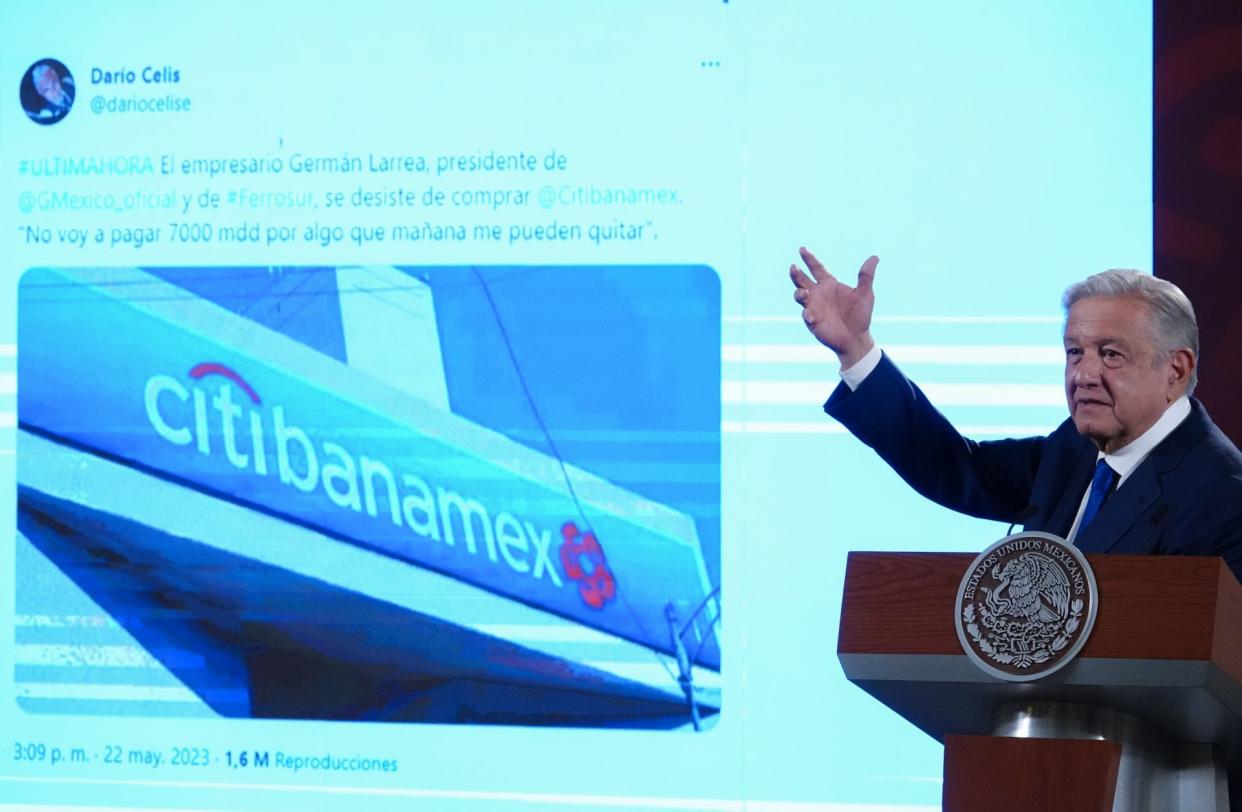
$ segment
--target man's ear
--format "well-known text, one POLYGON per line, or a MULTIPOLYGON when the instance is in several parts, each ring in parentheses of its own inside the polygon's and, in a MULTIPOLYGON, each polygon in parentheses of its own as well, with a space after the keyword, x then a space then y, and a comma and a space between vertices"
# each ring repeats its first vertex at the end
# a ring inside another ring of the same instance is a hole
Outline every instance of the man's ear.
POLYGON ((1190 376, 1196 365, 1196 360, 1192 352, 1186 348, 1182 348, 1170 352, 1168 371, 1168 384, 1173 393, 1171 400, 1183 394, 1190 380, 1190 376))

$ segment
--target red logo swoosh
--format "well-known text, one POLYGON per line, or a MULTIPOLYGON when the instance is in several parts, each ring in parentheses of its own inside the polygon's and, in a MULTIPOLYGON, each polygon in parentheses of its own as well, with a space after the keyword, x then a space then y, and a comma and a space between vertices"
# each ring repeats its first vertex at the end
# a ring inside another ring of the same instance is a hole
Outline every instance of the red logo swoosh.
POLYGON ((195 365, 189 372, 189 376, 197 380, 209 375, 220 375, 232 381, 244 391, 255 404, 260 404, 260 398, 255 390, 236 372, 223 364, 212 362, 205 362, 195 365))

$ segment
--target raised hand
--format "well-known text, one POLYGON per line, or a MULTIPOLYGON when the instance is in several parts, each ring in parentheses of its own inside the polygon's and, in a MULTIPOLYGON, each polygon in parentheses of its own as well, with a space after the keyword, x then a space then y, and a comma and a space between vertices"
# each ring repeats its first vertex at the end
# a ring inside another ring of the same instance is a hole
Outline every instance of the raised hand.
POLYGON ((818 340, 836 353, 843 368, 851 367, 870 351, 874 343, 869 331, 874 303, 873 280, 879 258, 870 256, 859 269, 857 287, 850 287, 833 277, 807 248, 800 248, 800 254, 810 272, 810 276, 796 264, 790 266, 790 276, 795 286, 794 299, 803 308, 802 315, 809 330, 818 340))

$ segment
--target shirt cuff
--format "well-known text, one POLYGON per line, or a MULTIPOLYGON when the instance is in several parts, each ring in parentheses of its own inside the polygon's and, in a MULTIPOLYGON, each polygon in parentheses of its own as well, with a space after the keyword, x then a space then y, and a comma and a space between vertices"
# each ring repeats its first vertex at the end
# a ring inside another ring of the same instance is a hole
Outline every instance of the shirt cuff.
POLYGON ((848 369, 841 369, 840 374, 843 381, 852 391, 857 389, 865 379, 878 365, 882 357, 882 352, 878 345, 874 345, 866 355, 855 364, 848 369))

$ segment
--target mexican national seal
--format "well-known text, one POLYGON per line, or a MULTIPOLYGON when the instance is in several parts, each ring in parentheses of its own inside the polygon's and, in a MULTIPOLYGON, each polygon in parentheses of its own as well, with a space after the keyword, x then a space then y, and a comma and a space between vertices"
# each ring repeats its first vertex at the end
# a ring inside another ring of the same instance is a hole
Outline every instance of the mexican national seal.
POLYGON ((1055 535, 1039 532, 1025 532, 1005 537, 982 552, 969 567, 958 588, 955 619, 958 637, 968 656, 986 672, 1008 681, 1027 681, 1042 678, 1067 665, 1085 643, 1093 627, 1098 607, 1097 586, 1091 567, 1078 549, 1055 535))

